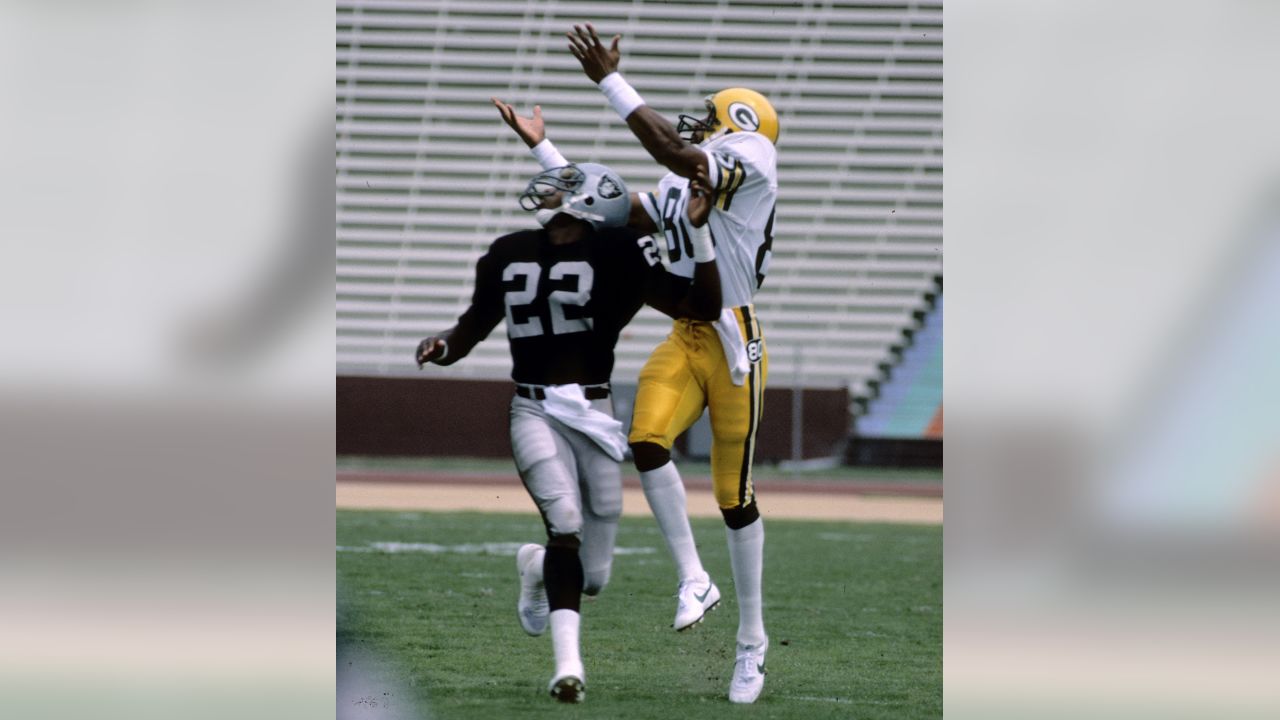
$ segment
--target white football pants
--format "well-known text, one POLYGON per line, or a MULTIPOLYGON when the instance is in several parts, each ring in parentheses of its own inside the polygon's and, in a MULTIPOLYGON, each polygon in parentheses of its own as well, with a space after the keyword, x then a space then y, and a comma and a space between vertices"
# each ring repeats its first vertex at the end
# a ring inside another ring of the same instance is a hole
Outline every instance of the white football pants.
MULTIPOLYGON (((622 509, 621 466, 586 435, 547 415, 543 410, 541 401, 515 396, 510 407, 510 434, 514 459, 523 483, 539 510, 549 535, 578 535, 581 539, 580 556, 584 572, 584 593, 595 596, 609 580, 618 521, 622 509)), ((593 408, 612 416, 612 402, 608 397, 591 401, 593 408)))

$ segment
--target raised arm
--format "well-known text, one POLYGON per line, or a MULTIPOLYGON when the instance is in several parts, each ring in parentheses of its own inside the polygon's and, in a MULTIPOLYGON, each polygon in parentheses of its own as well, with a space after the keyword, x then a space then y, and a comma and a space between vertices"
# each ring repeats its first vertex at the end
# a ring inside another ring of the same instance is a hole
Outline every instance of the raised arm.
POLYGON ((518 115, 513 106, 495 97, 491 97, 491 101, 495 106, 504 120, 526 144, 529 148, 533 148, 546 139, 545 126, 540 105, 534 105, 532 116, 527 118, 518 115))
POLYGON ((534 105, 532 116, 527 118, 519 115, 512 106, 495 97, 491 97, 492 102, 498 110, 503 119, 529 147, 531 153, 545 171, 571 164, 559 152, 546 136, 540 105, 534 105))
POLYGON ((703 151, 682 139, 672 124, 647 105, 618 72, 620 35, 614 35, 608 48, 602 44, 593 26, 588 23, 583 26, 575 25, 572 32, 567 33, 570 50, 582 65, 584 72, 592 81, 597 83, 615 109, 652 157, 658 162, 680 176, 693 179, 699 168, 706 170, 708 161, 703 151))
MULTIPOLYGON (((546 137, 545 127, 540 106, 535 104, 531 117, 525 117, 518 114, 513 106, 495 97, 490 98, 505 122, 527 145, 544 170, 560 167, 570 164, 546 137)), ((645 210, 638 194, 632 193, 630 197, 630 213, 628 222, 629 226, 645 234, 651 234, 657 231, 657 227, 645 210)))

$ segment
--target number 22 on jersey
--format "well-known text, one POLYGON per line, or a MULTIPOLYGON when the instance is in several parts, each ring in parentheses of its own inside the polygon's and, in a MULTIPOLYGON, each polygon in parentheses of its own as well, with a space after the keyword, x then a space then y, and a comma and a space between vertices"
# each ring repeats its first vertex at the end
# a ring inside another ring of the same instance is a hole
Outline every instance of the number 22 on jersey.
MULTIPOLYGON (((558 289, 548 294, 547 301, 553 334, 560 335, 593 330, 593 320, 585 311, 585 306, 589 300, 595 272, 589 263, 582 261, 562 261, 553 265, 548 272, 549 280, 554 281, 576 278, 576 290, 558 289), (565 309, 570 306, 578 308, 573 317, 567 315, 565 309)), ((545 334, 543 319, 536 308, 521 312, 522 320, 517 320, 516 310, 535 305, 542 272, 541 265, 531 262, 517 262, 506 265, 501 278, 506 282, 519 282, 521 288, 504 293, 505 313, 508 336, 512 339, 533 337, 545 334)))

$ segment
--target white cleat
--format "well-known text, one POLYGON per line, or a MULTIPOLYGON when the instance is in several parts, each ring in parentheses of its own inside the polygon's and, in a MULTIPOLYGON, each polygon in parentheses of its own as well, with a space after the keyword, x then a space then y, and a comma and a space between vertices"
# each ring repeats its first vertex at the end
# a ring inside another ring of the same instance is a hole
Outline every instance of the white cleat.
POLYGON ((525 632, 532 636, 541 636, 548 626, 549 607, 544 583, 541 578, 540 568, 545 554, 545 547, 534 544, 525 544, 519 548, 516 557, 516 564, 519 575, 520 589, 517 610, 520 623, 525 632))
POLYGON ((683 581, 678 585, 677 600, 677 609, 673 625, 675 631, 683 631, 699 623, 704 617, 706 612, 717 606, 720 600, 720 591, 705 573, 704 578, 700 580, 683 581))
POLYGON ((755 702, 763 688, 765 672, 765 654, 768 648, 767 638, 764 643, 758 646, 738 644, 734 672, 729 691, 729 700, 734 703, 742 703, 747 704, 755 702))
POLYGON ((581 668, 558 674, 553 678, 548 687, 550 695, 558 701, 564 703, 581 703, 585 698, 585 683, 583 679, 585 675, 581 668))

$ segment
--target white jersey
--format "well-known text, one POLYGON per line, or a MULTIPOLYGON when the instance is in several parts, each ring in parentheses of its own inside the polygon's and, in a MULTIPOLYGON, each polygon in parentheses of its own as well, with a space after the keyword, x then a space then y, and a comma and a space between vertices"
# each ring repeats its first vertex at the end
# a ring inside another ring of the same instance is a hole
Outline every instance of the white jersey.
MULTIPOLYGON (((715 138, 701 147, 708 158, 710 181, 719 193, 708 222, 715 249, 722 289, 723 305, 728 308, 750 304, 768 271, 774 229, 773 225, 777 194, 776 150, 765 136, 751 132, 736 132, 715 138)), ((669 172, 659 181, 657 191, 640 195, 643 206, 667 242, 658 242, 663 264, 675 275, 692 279, 694 268, 686 209, 690 196, 688 179, 669 172)))

